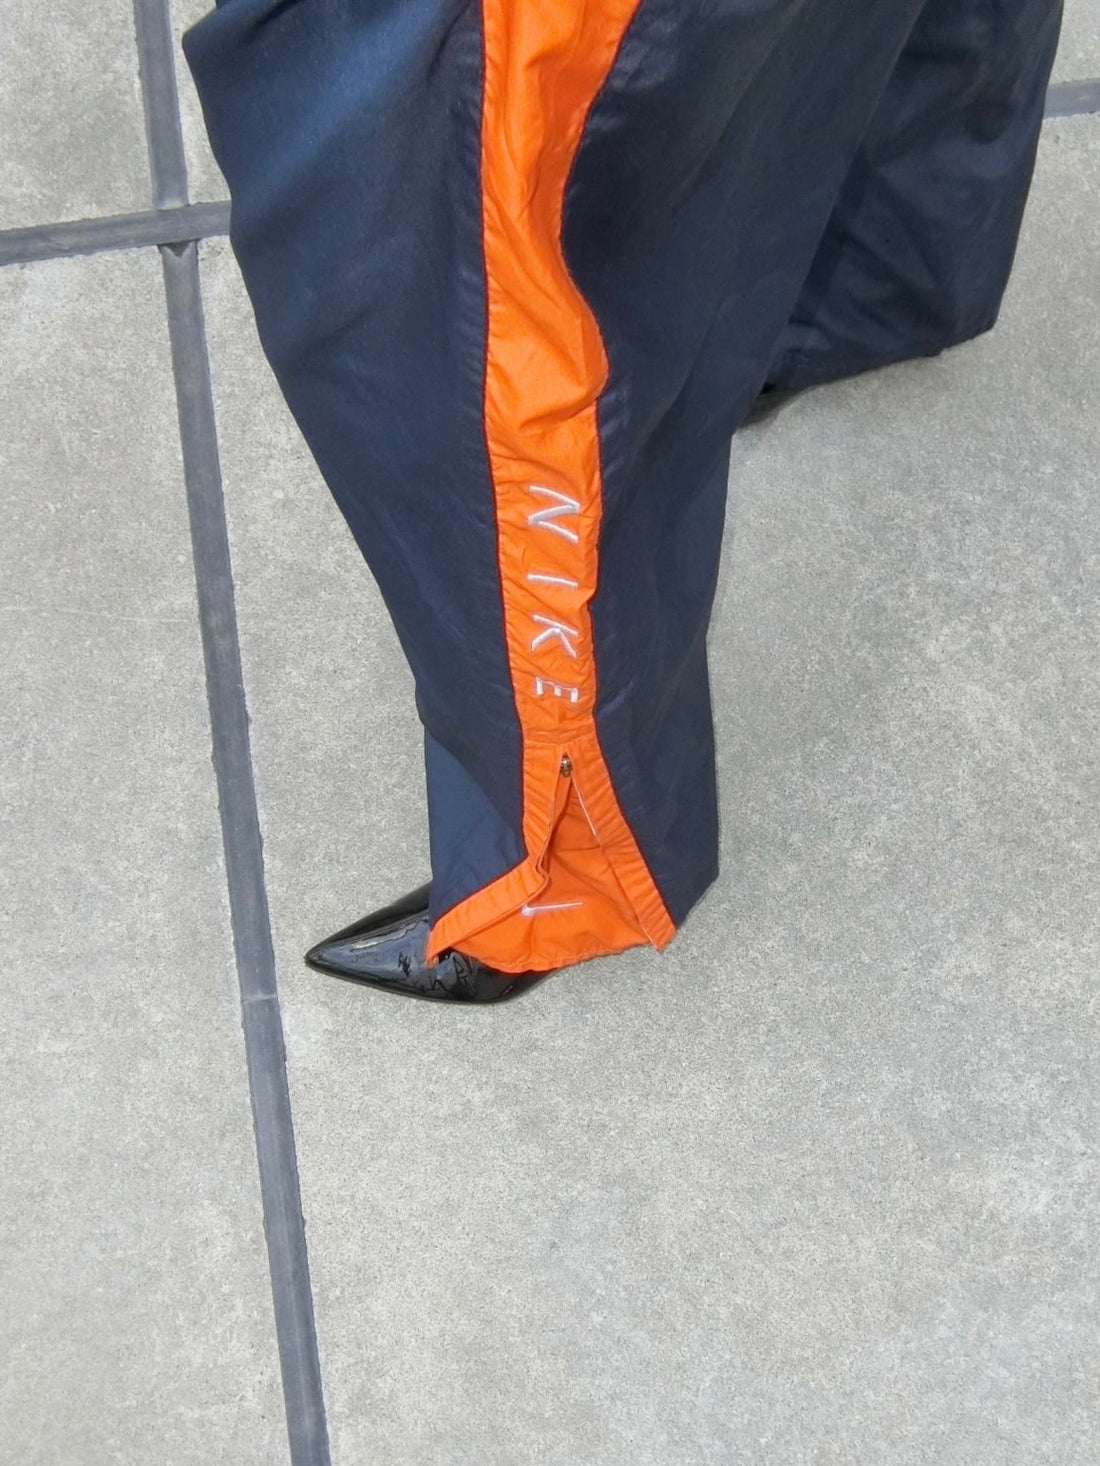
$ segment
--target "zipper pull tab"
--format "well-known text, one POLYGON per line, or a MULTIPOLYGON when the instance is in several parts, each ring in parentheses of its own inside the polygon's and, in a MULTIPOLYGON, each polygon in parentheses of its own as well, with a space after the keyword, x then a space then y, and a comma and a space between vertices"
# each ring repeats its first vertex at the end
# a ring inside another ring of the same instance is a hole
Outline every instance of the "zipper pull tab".
POLYGON ((573 771, 573 765, 571 760, 568 755, 563 755, 560 766, 560 771, 563 776, 568 777, 572 775, 573 771))

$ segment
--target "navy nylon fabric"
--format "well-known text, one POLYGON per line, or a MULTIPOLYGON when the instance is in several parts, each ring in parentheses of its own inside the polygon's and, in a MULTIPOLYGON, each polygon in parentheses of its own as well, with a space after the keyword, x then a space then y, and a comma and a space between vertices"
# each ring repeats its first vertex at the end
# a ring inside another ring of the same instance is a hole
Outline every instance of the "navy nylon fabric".
POLYGON ((993 326, 1009 275, 1030 181, 1049 77, 1057 47, 1062 6, 1049 0, 988 4, 933 0, 925 5, 854 160, 768 376, 776 386, 789 391, 943 349, 993 326))
POLYGON ((1014 249, 1058 22, 1054 0, 936 0, 923 18, 919 1, 719 0, 687 8, 678 0, 644 0, 589 122, 567 195, 564 241, 569 267, 601 324, 612 373, 600 406, 605 505, 600 548, 600 585, 593 612, 599 682, 598 730, 619 799, 675 921, 680 922, 716 873, 718 837, 705 642, 718 569, 730 438, 779 354, 790 353, 780 385, 805 385, 803 357, 816 349, 818 372, 840 376, 853 369, 841 342, 865 340, 860 367, 938 349, 992 324, 1014 249), (872 293, 873 270, 837 269, 833 210, 851 205, 862 140, 871 134, 865 158, 900 169, 909 206, 903 232, 889 216, 869 246, 886 260, 917 255, 930 261, 922 331, 913 332, 912 312, 893 308, 900 293, 872 293), (945 76, 967 77, 972 89, 953 116, 977 120, 988 141, 941 168, 945 76), (839 287, 824 292, 829 330, 812 317, 786 332, 801 292, 811 301, 824 275, 839 287), (985 235, 962 263, 958 246, 974 214, 987 211, 985 235), (894 120, 903 149, 875 148, 894 120), (873 340, 863 325, 870 317, 883 329, 873 340))
POLYGON ((521 740, 505 646, 493 493, 484 434, 485 290, 481 233, 480 150, 482 43, 479 8, 459 0, 367 0, 322 5, 310 0, 227 0, 188 33, 183 44, 199 90, 211 143, 232 192, 231 239, 252 302, 262 343, 280 387, 382 591, 416 680, 417 709, 425 725, 436 915, 521 861, 521 740))
MULTIPOLYGON (((730 439, 764 381, 795 388, 949 346, 992 325, 1011 265, 1059 23, 1060 0, 643 0, 590 115, 568 187, 562 236, 567 262, 603 333, 612 375, 598 405, 604 489, 599 588, 592 609, 598 679, 597 727, 619 801, 674 920, 679 924, 716 874, 719 837, 706 643, 723 530, 730 439)), ((232 237, 266 352, 289 404, 380 586, 415 676, 426 750, 435 918, 522 860, 521 742, 504 637, 494 504, 483 422, 486 317, 479 165, 482 73, 480 7, 458 0, 227 0, 184 38, 214 149, 232 190, 232 237)))

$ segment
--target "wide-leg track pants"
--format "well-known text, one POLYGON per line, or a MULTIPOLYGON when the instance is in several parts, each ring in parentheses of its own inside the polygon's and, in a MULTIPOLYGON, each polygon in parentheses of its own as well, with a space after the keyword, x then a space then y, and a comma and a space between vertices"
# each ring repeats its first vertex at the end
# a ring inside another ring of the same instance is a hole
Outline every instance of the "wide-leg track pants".
POLYGON ((1012 262, 1060 20, 1057 0, 227 0, 185 37, 215 153, 231 187, 233 243, 278 382, 380 587, 411 665, 425 734, 432 870, 432 957, 453 946, 506 971, 541 970, 646 942, 663 947, 717 872, 717 817, 706 637, 717 573, 731 436, 764 381, 792 389, 946 347, 992 326, 1012 262))

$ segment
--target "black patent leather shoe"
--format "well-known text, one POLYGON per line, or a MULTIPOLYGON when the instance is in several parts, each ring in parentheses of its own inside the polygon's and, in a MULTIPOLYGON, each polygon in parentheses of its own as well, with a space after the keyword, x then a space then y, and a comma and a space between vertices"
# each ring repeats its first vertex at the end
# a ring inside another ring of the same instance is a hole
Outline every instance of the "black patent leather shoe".
POLYGON ((514 974, 497 971, 455 950, 444 953, 433 967, 423 960, 430 928, 428 912, 430 885, 424 885, 387 907, 369 915, 314 946, 304 957, 308 965, 321 973, 415 997, 451 1002, 490 1003, 511 999, 551 974, 544 972, 514 974))

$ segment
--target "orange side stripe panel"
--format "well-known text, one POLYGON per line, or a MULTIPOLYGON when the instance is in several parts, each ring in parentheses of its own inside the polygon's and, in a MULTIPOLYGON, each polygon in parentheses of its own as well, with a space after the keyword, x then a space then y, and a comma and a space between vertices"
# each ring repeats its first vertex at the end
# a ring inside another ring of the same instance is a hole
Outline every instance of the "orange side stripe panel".
POLYGON ((602 490, 597 404, 610 370, 597 322, 569 274, 560 243, 565 191, 591 106, 605 80, 639 0, 483 0, 485 55, 482 142, 483 229, 488 306, 485 423, 494 487, 507 649, 523 739, 524 836, 528 860, 442 917, 430 936, 430 957, 453 945, 504 970, 543 969, 647 941, 664 947, 676 929, 619 806, 596 734, 594 715, 597 685, 589 606, 596 589, 602 490), (574 766, 571 784, 559 772, 566 753, 574 766))

